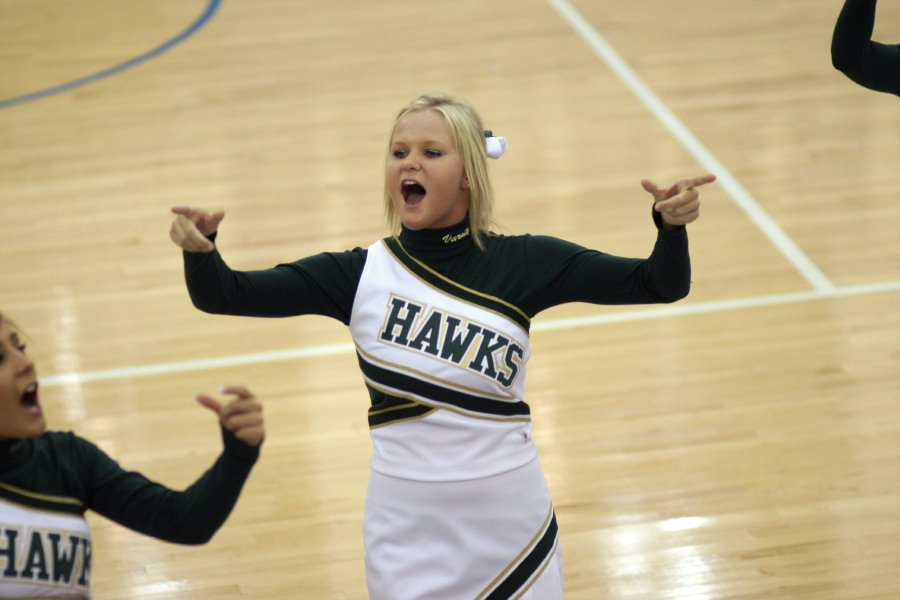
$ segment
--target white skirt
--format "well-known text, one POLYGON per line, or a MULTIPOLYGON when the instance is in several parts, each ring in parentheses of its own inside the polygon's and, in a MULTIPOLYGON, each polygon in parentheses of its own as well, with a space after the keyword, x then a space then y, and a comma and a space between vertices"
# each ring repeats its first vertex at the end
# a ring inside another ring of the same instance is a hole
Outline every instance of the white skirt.
POLYGON ((364 523, 367 581, 371 600, 501 600, 511 599, 560 600, 562 596, 562 565, 558 531, 548 489, 539 462, 535 460, 510 472, 476 480, 445 482, 421 482, 391 477, 372 471, 369 480, 364 523))

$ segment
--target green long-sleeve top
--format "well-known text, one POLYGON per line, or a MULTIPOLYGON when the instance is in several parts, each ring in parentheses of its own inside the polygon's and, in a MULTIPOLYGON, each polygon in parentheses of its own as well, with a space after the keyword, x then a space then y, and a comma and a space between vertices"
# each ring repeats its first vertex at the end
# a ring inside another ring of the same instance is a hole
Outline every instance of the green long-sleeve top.
MULTIPOLYGON (((611 255, 553 237, 537 235, 504 236, 490 233, 484 237, 484 249, 479 248, 468 233, 468 220, 454 226, 438 230, 413 231, 403 228, 399 238, 410 254, 444 276, 463 286, 501 299, 519 308, 530 318, 546 308, 569 302, 585 302, 599 304, 630 304, 672 302, 684 297, 689 292, 691 272, 686 229, 681 227, 671 230, 659 229, 652 253, 646 258, 626 258, 611 255)), ((358 283, 366 258, 366 249, 357 248, 342 252, 326 252, 263 270, 235 271, 226 264, 217 250, 207 253, 184 252, 185 275, 190 296, 195 306, 209 313, 266 317, 281 317, 309 314, 326 315, 348 325, 358 283)))
POLYGON ((93 443, 70 432, 48 432, 37 438, 4 443, 0 449, 0 486, 22 490, 35 497, 45 496, 66 499, 80 513, 90 510, 133 530, 167 541, 184 544, 201 544, 208 541, 228 517, 258 456, 261 448, 248 445, 239 440, 229 431, 222 429, 224 448, 214 464, 197 480, 183 491, 176 491, 150 480, 138 472, 126 470, 93 443))
POLYGON ((831 50, 833 66, 842 72, 853 81, 865 87, 878 91, 900 95, 900 44, 890 45, 872 41, 876 9, 876 0, 846 0, 837 20, 833 34, 831 50))
POLYGON ((89 597, 91 542, 84 514, 91 510, 132 530, 167 541, 184 544, 202 544, 209 540, 227 519, 261 450, 243 443, 223 428, 224 449, 212 466, 185 491, 177 491, 150 480, 140 473, 126 470, 93 443, 70 432, 48 432, 34 439, 0 441, 0 598, 43 597, 48 589, 58 594, 63 588, 80 597, 89 597))

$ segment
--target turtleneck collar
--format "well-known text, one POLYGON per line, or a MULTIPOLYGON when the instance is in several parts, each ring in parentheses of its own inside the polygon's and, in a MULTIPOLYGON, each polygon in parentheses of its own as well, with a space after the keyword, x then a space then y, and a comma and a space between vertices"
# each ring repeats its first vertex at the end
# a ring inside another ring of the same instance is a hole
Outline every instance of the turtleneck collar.
POLYGON ((468 250, 474 245, 469 222, 468 213, 462 221, 449 227, 438 229, 429 229, 414 231, 401 226, 400 241, 407 249, 417 253, 424 253, 444 257, 460 254, 468 250))

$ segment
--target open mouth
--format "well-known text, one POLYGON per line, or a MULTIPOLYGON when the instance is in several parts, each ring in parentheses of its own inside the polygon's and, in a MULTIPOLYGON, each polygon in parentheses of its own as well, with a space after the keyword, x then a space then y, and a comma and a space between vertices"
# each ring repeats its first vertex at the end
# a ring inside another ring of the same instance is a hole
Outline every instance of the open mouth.
POLYGON ((20 399, 20 403, 27 408, 35 408, 39 406, 38 385, 36 382, 28 386, 23 393, 20 399))
POLYGON ((420 184, 413 180, 406 180, 402 182, 401 191, 405 202, 409 205, 414 205, 420 203, 424 198, 426 194, 425 188, 420 184))

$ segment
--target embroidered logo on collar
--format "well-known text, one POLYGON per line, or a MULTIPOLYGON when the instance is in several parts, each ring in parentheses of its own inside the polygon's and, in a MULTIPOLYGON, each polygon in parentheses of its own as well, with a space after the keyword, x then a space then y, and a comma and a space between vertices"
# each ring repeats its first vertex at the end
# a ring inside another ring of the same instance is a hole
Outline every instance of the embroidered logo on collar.
POLYGON ((470 232, 468 226, 465 230, 458 234, 453 235, 447 234, 442 237, 443 244, 449 244, 454 243, 469 236, 470 232))

